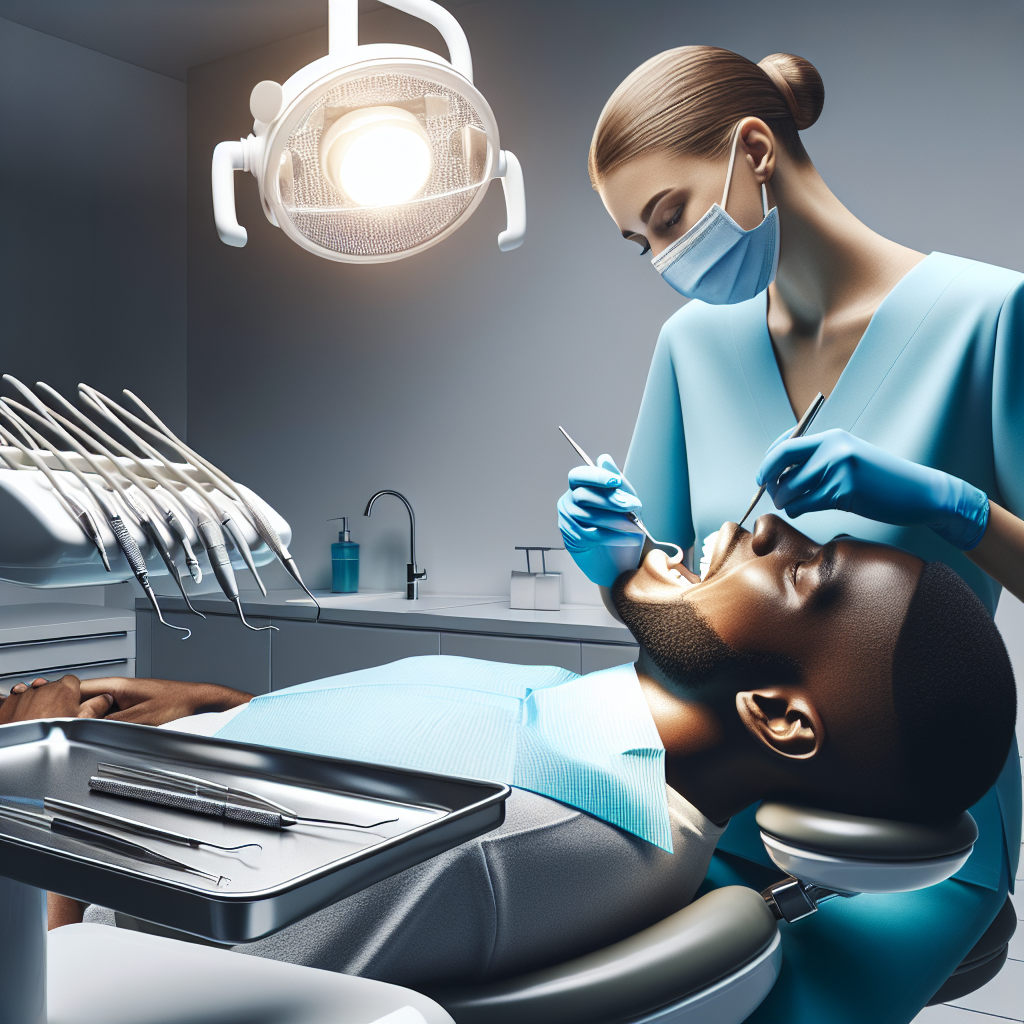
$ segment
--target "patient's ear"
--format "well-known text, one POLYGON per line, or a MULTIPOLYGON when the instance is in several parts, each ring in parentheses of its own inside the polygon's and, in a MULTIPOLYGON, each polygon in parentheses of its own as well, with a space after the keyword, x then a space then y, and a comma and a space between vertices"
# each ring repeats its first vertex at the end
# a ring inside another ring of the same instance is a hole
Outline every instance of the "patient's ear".
POLYGON ((747 730, 757 739, 774 752, 788 758, 805 759, 813 757, 821 748, 824 736, 823 724, 815 709, 803 693, 788 687, 772 687, 736 693, 736 707, 740 718, 747 730))

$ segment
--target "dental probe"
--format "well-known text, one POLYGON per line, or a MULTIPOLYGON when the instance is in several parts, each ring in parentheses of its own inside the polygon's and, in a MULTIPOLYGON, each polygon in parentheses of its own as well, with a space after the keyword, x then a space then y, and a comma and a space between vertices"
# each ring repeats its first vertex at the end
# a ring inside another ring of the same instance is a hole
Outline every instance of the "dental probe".
POLYGON ((92 496, 105 516, 132 572, 142 588, 161 624, 187 634, 181 639, 186 640, 191 636, 191 630, 167 622, 164 618, 155 594, 149 582, 147 566, 139 548, 112 501, 108 501, 101 490, 88 480, 82 472, 67 459, 63 453, 19 417, 10 406, 7 399, 0 399, 0 409, 7 418, 18 425, 30 435, 41 448, 49 450, 65 468, 75 476, 92 496))
MULTIPOLYGON (((789 436, 789 439, 797 438, 803 435, 809 428, 826 399, 820 391, 806 410, 789 436)), ((737 525, 741 527, 767 490, 767 482, 758 488, 746 511, 737 525)), ((787 472, 788 468, 779 476, 779 480, 787 472)))
MULTIPOLYGON (((211 482, 220 481, 233 491, 246 510, 257 532, 278 558, 292 577, 312 600, 317 609, 316 621, 320 619, 321 609, 319 603, 303 582, 297 565, 275 529, 244 486, 234 481, 205 458, 197 453, 180 440, 146 404, 129 390, 125 389, 124 394, 134 401, 162 432, 165 441, 175 447, 186 460, 196 468, 204 470, 211 482)), ((133 422, 143 425, 141 421, 134 417, 133 422)))
POLYGON ((52 797, 40 799, 0 795, 0 801, 29 805, 51 813, 60 813, 87 822, 106 825, 119 830, 197 849, 205 848, 231 853, 250 848, 262 849, 259 843, 248 843, 235 846, 224 846, 110 813, 52 797))
MULTIPOLYGON (((628 512, 629 516, 653 545, 659 548, 675 548, 679 558, 683 559, 683 551, 679 546, 671 542, 658 542, 647 529, 638 515, 634 512, 628 512)), ((588 466, 597 468, 595 464, 582 448, 570 437, 563 427, 558 428, 576 452, 588 466)))
POLYGON ((146 847, 99 829, 64 818, 0 805, 0 817, 37 828, 136 860, 193 874, 208 880, 220 887, 228 885, 231 879, 198 869, 146 847))
POLYGON ((179 810, 265 828, 280 830, 299 824, 350 829, 367 830, 399 820, 394 818, 363 825, 355 823, 305 817, 282 805, 244 790, 231 788, 200 778, 158 769, 135 768, 107 763, 98 763, 97 770, 102 774, 89 778, 90 790, 109 795, 173 808, 179 810))
MULTIPOLYGON (((112 571, 104 544, 91 512, 82 506, 64 489, 48 466, 33 450, 25 447, 13 436, 0 429, 0 439, 4 439, 23 453, 48 480, 55 494, 71 517, 77 521, 85 534, 98 550, 106 571, 112 571)), ((18 467, 30 471, 30 467, 18 467)))
POLYGON ((123 392, 146 414, 159 430, 155 430, 116 403, 110 403, 137 425, 176 449, 186 461, 196 469, 204 473, 211 483, 242 504, 257 532, 300 587, 312 601, 317 610, 315 621, 319 621, 322 609, 318 601, 303 581, 297 565, 275 529, 255 500, 253 495, 242 485, 235 482, 216 466, 185 444, 170 429, 143 401, 126 388, 123 392))
MULTIPOLYGON (((183 585, 180 573, 158 527, 145 507, 126 490, 77 443, 68 431, 72 431, 98 449, 98 454, 107 459, 129 481, 130 489, 138 489, 138 477, 118 462, 110 452, 73 423, 32 396, 34 402, 52 425, 55 421, 64 428, 61 433, 93 470, 113 488, 134 516, 160 557, 179 590, 189 610, 200 617, 206 618, 193 607, 183 585)), ((17 407, 30 415, 34 415, 30 410, 12 402, 17 407)), ((153 505, 154 511, 160 511, 153 505)), ((142 495, 148 501, 149 497, 142 495)))
POLYGON ((105 432, 53 388, 40 380, 36 385, 57 401, 92 433, 92 442, 98 451, 114 462, 110 454, 111 450, 130 460, 145 474, 145 478, 134 477, 131 472, 125 471, 124 475, 142 489, 151 503, 179 539, 190 574, 196 583, 201 583, 202 572, 191 545, 188 534, 174 508, 174 500, 168 501, 160 495, 160 487, 173 496, 175 492, 169 482, 152 466, 147 465, 132 452, 105 432), (153 486, 150 493, 149 488, 150 482, 153 486))

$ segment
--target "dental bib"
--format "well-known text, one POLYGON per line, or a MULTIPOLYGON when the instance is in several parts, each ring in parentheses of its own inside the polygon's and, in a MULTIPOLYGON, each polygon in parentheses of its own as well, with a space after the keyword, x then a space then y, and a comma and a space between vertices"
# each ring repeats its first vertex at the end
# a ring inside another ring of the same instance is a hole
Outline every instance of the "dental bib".
POLYGON ((664 766, 665 752, 632 664, 581 676, 555 667, 510 665, 449 656, 425 656, 315 681, 257 697, 216 734, 220 738, 422 771, 503 782, 565 803, 672 852, 664 766))

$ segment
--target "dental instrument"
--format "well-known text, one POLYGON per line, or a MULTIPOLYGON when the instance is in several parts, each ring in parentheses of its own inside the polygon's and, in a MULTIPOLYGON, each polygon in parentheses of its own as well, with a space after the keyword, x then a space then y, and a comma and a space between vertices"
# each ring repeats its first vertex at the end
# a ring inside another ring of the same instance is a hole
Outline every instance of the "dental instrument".
POLYGON ((268 829, 281 830, 298 824, 347 829, 367 830, 399 820, 394 818, 363 825, 355 823, 305 817, 297 814, 289 808, 243 789, 225 786, 202 778, 160 769, 132 767, 101 762, 97 766, 98 775, 89 778, 89 788, 98 793, 172 808, 209 817, 219 818, 268 829))
POLYGON ((210 499, 209 495, 190 480, 170 461, 121 422, 107 407, 108 401, 99 392, 81 383, 80 393, 85 401, 96 409, 122 431, 145 453, 162 463, 167 471, 186 487, 177 495, 193 515, 198 535, 207 552, 212 568, 224 594, 234 605, 241 621, 249 629, 254 631, 277 630, 273 625, 258 627, 250 625, 245 618, 233 569, 225 546, 223 534, 210 512, 220 520, 222 513, 210 499))
POLYGON ((165 620, 149 580, 147 566, 138 546, 113 502, 107 499, 102 490, 94 485, 64 454, 20 418, 6 399, 0 399, 0 412, 30 435, 36 443, 53 454, 56 459, 79 480, 94 499, 106 518, 109 526, 123 553, 133 574, 143 590, 159 620, 165 626, 185 633, 183 640, 189 639, 192 630, 169 623, 165 620))
MULTIPOLYGON (((683 559, 684 553, 679 546, 671 542, 658 542, 647 529, 639 516, 633 512, 628 512, 630 517, 654 547, 662 548, 674 548, 679 559, 683 559)), ((563 427, 559 426, 560 431, 579 456, 590 467, 597 466, 586 453, 568 434, 563 427)))
MULTIPOLYGON (((91 512, 82 506, 67 492, 47 465, 33 450, 23 445, 12 435, 0 428, 0 438, 6 441, 10 446, 15 447, 30 460, 38 471, 42 472, 50 484, 58 500, 73 519, 77 521, 87 537, 97 548, 106 571, 111 573, 111 567, 103 541, 91 512)), ((30 470, 30 467, 16 467, 25 470, 30 470)))
MULTIPOLYGON (((169 570, 174 569, 173 574, 183 595, 185 594, 178 572, 155 526, 148 515, 137 508, 116 478, 100 465, 48 411, 41 415, 11 399, 3 399, 0 404, 6 410, 13 408, 39 421, 66 441, 113 493, 121 498, 127 510, 134 518, 161 556, 169 570)), ((192 635, 188 628, 173 625, 164 619, 148 577, 148 568, 137 544, 125 525, 122 517, 111 507, 103 507, 113 531, 135 576, 163 625, 185 633, 184 641, 192 635)), ((45 406, 23 385, 10 375, 4 375, 4 379, 15 385, 45 411, 45 406)), ((94 488, 92 494, 100 500, 100 492, 94 488)), ((56 455, 57 450, 51 447, 56 455)))
POLYGON ((212 199, 216 230, 225 245, 245 246, 248 232, 237 221, 234 172, 247 170, 257 179, 261 203, 268 220, 298 245, 320 257, 347 263, 379 263, 405 258, 433 246, 459 228, 480 205, 492 179, 502 180, 508 223, 497 239, 503 253, 519 247, 526 233, 526 202, 521 164, 512 152, 501 150, 497 123, 486 100, 473 83, 473 64, 466 35, 453 15, 433 0, 384 0, 384 4, 434 26, 448 46, 449 60, 426 48, 392 44, 358 45, 358 0, 329 0, 328 54, 295 72, 283 85, 267 79, 254 85, 248 106, 254 121, 251 135, 216 145, 212 161, 212 199))
MULTIPOLYGON (((805 411, 790 435, 790 439, 797 438, 803 435, 811 425, 818 412, 825 401, 823 394, 819 392, 805 411)), ((766 482, 758 488, 747 509, 737 525, 742 526, 766 491, 768 486, 766 482)))
MULTIPOLYGON (((134 516, 160 557, 179 590, 189 611, 202 618, 206 617, 194 608, 184 588, 180 573, 168 548, 158 523, 160 510, 151 500, 140 478, 116 460, 112 453, 94 438, 56 411, 50 409, 15 379, 8 374, 6 378, 26 394, 49 421, 55 421, 65 429, 61 433, 93 470, 114 488, 134 516), (125 489, 90 456, 74 439, 68 431, 72 432, 97 449, 98 454, 109 461, 129 482, 129 488, 125 489), (146 507, 148 503, 159 516, 155 522, 146 507)), ((12 405, 31 415, 31 411, 12 401, 12 405)))
POLYGON ((0 817, 69 838, 94 847, 147 863, 186 872, 207 879, 221 888, 230 884, 230 878, 204 871, 141 845, 104 831, 63 817, 27 811, 17 808, 0 805, 0 817))
MULTIPOLYGON (((275 529, 255 501, 256 496, 242 485, 234 481, 222 471, 183 442, 170 429, 143 401, 126 388, 123 393, 133 401, 152 421, 163 435, 163 440, 172 446, 195 468, 204 472, 210 482, 218 486, 227 487, 243 505, 255 529, 292 577, 305 592, 317 608, 316 621, 320 619, 321 609, 319 603, 303 581, 297 565, 275 529)), ((133 422, 146 427, 138 418, 132 417, 133 422)), ((127 415, 127 410, 122 410, 127 415)))
POLYGON ((192 547, 190 539, 173 506, 173 501, 169 501, 160 494, 161 487, 169 496, 176 494, 170 483, 153 466, 144 464, 134 453, 104 431, 53 388, 44 382, 39 381, 35 385, 56 400, 83 425, 91 432, 90 440, 96 450, 118 466, 125 476, 145 493, 150 502, 177 536, 183 552, 186 564, 194 582, 201 583, 202 571, 192 547), (112 455, 112 451, 132 461, 153 482, 152 490, 145 480, 134 474, 112 455))
POLYGON ((221 852, 232 853, 251 848, 263 850, 259 843, 248 843, 231 846, 220 845, 135 820, 60 799, 49 797, 41 799, 0 795, 0 807, 6 802, 36 807, 48 813, 53 812, 95 824, 106 825, 124 832, 157 839, 195 849, 207 848, 221 852))

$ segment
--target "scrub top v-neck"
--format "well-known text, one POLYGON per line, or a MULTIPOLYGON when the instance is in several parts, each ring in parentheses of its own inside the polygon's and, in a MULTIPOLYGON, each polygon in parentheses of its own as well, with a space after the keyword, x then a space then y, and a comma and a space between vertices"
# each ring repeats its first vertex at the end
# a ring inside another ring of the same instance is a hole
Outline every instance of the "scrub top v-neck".
MULTIPOLYGON (((938 468, 973 483, 1017 516, 1024 517, 1024 274, 935 252, 914 266, 882 301, 814 423, 813 433, 839 427, 910 461, 938 468)), ((692 300, 666 323, 658 340, 624 472, 642 500, 645 523, 656 537, 689 547, 744 511, 756 486, 755 473, 770 442, 796 423, 767 328, 767 292, 741 304, 715 306, 692 300)), ((802 532, 822 543, 842 533, 903 548, 928 561, 944 561, 965 580, 994 614, 1001 587, 963 554, 925 527, 897 527, 832 510, 807 514, 792 522, 802 532)), ((997 885, 1003 848, 1013 866, 1019 857, 1020 815, 1020 781, 1016 745, 1002 777, 976 811, 984 838, 958 877, 991 887, 997 885)), ((753 513, 779 513, 766 493, 753 513)), ((719 847, 729 849, 729 834, 739 832, 731 826, 719 847)))

